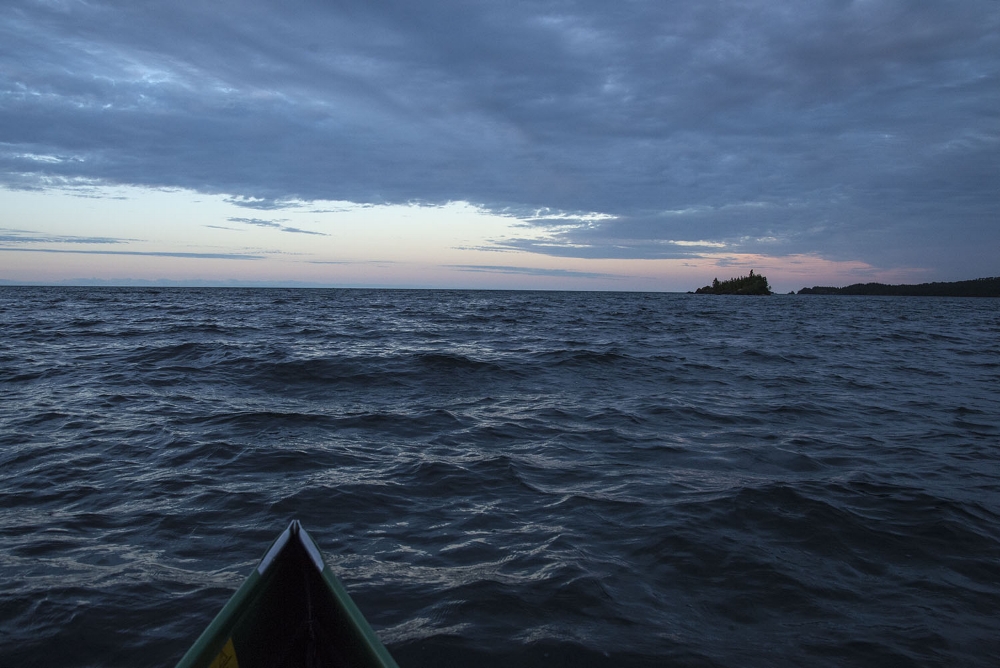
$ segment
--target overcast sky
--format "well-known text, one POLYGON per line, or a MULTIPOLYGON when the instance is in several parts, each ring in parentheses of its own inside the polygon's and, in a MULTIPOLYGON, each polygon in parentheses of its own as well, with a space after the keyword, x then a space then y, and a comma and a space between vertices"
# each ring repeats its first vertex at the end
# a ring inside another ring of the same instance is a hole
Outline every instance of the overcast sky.
POLYGON ((0 280, 46 282, 86 278, 290 282, 317 284, 685 290, 757 267, 780 289, 858 281, 916 282, 1000 276, 1000 1, 842 0, 456 2, 302 1, 4 0, 0 13, 0 280))

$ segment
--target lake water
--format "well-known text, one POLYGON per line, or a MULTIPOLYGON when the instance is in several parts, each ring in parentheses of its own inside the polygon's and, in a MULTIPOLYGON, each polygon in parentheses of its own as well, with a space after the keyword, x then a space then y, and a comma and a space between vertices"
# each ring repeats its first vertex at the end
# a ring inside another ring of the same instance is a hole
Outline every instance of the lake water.
POLYGON ((173 666, 292 518, 301 520, 401 666, 994 666, 1000 664, 1000 300, 781 296, 750 298, 667 294, 441 291, 76 288, 0 287, 0 666, 173 666))

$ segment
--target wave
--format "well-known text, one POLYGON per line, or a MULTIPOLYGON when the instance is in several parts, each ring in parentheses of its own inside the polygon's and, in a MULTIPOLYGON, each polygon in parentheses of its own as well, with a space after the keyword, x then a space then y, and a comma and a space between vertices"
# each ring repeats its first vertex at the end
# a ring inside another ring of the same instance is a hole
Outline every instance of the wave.
POLYGON ((994 665, 997 645, 993 611, 1000 606, 1000 486, 997 479, 996 312, 988 304, 881 300, 700 300, 681 295, 355 291, 0 289, 5 338, 0 343, 0 562, 9 583, 0 594, 0 666, 45 661, 67 665, 172 664, 236 588, 278 530, 294 517, 301 519, 401 664, 689 666, 994 665))

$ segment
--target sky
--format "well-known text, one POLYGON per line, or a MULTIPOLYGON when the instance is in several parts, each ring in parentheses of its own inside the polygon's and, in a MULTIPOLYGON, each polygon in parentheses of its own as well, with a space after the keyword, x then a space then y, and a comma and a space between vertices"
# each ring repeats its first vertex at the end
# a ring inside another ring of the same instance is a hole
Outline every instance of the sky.
POLYGON ((733 0, 704 2, 573 0, 495 2, 331 0, 161 2, 149 0, 4 0, 0 13, 0 283, 134 283, 686 291, 753 270, 766 275, 775 291, 863 282, 913 283, 1000 275, 1000 3, 996 0, 733 0))

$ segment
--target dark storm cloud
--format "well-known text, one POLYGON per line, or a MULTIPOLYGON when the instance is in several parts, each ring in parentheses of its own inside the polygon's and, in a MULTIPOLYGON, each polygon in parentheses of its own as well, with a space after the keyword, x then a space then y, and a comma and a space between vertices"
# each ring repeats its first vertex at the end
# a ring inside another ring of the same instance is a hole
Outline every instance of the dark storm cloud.
POLYGON ((246 208, 274 211, 293 201, 323 199, 370 203, 467 201, 510 214, 540 208, 614 216, 579 225, 535 221, 552 232, 547 243, 512 240, 506 246, 547 254, 595 257, 688 257, 706 249, 671 242, 725 243, 728 251, 782 253, 819 252, 833 259, 864 259, 879 265, 936 265, 941 273, 994 273, 1000 233, 996 212, 1000 152, 1000 3, 992 1, 863 0, 703 2, 572 2, 492 3, 427 2, 151 3, 11 0, 0 22, 0 174, 9 187, 32 188, 61 180, 88 179, 224 193, 246 208))

